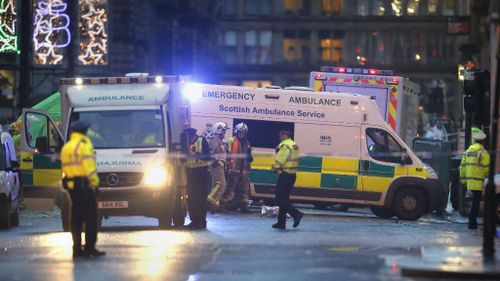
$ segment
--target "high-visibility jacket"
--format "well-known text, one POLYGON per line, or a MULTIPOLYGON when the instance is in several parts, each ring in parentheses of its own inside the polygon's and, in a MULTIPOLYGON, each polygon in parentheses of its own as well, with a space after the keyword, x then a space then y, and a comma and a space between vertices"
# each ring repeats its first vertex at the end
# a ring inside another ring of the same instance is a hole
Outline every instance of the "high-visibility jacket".
POLYGON ((61 162, 63 177, 69 181, 67 186, 70 190, 74 188, 74 182, 70 179, 77 178, 87 178, 92 188, 95 188, 99 186, 99 178, 97 174, 97 170, 93 145, 89 137, 83 134, 77 132, 73 132, 70 137, 70 139, 63 147, 61 151, 61 162))
POLYGON ((473 190, 482 191, 484 186, 484 179, 488 176, 489 170, 490 158, 489 154, 480 143, 475 143, 469 147, 462 157, 460 168, 460 173, 461 183, 467 185, 468 190, 473 190))
POLYGON ((156 144, 156 135, 157 134, 153 133, 148 135, 143 139, 142 144, 156 144))
POLYGON ((253 158, 251 154, 251 148, 250 144, 246 138, 242 140, 235 137, 231 137, 228 141, 228 148, 230 153, 229 158, 229 163, 228 167, 230 172, 248 172, 250 169, 250 163, 253 162, 253 158))
POLYGON ((288 138, 280 143, 277 148, 277 153, 271 168, 273 171, 277 171, 279 173, 286 172, 284 173, 295 174, 297 171, 299 162, 300 154, 299 149, 296 143, 292 139, 288 138))
POLYGON ((207 167, 209 162, 208 161, 210 158, 209 153, 209 149, 208 144, 205 138, 198 136, 195 142, 190 145, 190 151, 188 154, 186 161, 186 166, 189 168, 194 168, 207 167))

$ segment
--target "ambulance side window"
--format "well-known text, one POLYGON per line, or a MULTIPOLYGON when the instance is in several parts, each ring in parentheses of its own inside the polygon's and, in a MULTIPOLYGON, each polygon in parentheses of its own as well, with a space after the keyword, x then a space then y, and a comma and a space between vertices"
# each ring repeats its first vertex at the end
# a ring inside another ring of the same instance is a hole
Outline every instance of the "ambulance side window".
POLYGON ((400 163, 403 150, 400 144, 387 132, 379 129, 370 128, 366 130, 366 138, 368 153, 373 159, 385 162, 396 163, 400 163))

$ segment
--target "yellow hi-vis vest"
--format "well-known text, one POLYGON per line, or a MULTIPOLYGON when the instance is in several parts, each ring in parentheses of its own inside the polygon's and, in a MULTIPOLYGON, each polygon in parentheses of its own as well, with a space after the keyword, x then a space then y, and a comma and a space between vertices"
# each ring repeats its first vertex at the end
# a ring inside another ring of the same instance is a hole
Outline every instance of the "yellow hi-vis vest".
MULTIPOLYGON (((95 188, 99 186, 99 178, 97 174, 97 170, 93 146, 90 139, 85 135, 77 132, 73 132, 70 137, 70 140, 63 147, 61 151, 61 162, 63 177, 64 178, 70 179, 78 177, 87 177, 91 187, 95 188)), ((68 183, 68 189, 74 189, 74 182, 70 180, 68 183)))
POLYGON ((284 173, 295 174, 297 171, 299 162, 300 154, 297 144, 290 138, 283 141, 279 144, 277 148, 278 150, 271 168, 273 171, 277 171, 279 173, 286 172, 284 173))
POLYGON ((481 144, 475 143, 469 147, 463 156, 461 161, 460 170, 460 176, 462 184, 466 184, 468 189, 471 190, 482 191, 484 186, 484 180, 488 175, 489 171, 490 157, 488 152, 484 148, 481 144))
POLYGON ((208 161, 203 160, 199 158, 203 153, 203 139, 202 137, 198 137, 196 141, 192 144, 190 146, 190 152, 191 152, 188 156, 186 160, 186 165, 188 168, 192 168, 207 167, 208 165, 208 161))

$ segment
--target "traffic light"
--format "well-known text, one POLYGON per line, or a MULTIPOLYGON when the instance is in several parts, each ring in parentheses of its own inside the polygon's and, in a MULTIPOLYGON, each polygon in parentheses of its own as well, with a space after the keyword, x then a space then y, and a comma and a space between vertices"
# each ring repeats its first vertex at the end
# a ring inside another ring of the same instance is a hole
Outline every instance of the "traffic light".
POLYGON ((464 74, 464 91, 465 95, 478 96, 485 96, 486 91, 488 91, 489 87, 489 78, 490 74, 488 70, 482 70, 478 69, 470 70, 465 69, 464 74))

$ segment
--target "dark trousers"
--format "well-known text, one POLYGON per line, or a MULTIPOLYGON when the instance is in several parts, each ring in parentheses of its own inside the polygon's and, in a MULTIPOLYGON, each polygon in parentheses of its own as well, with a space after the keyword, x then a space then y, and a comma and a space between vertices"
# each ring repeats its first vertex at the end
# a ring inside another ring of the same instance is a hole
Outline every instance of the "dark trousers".
POLYGON ((97 206, 95 192, 89 187, 87 183, 75 184, 75 188, 69 191, 72 203, 71 212, 71 230, 73 241, 73 248, 76 249, 81 247, 81 235, 83 224, 85 224, 85 248, 90 249, 94 248, 97 240, 97 206))
POLYGON ((300 212, 291 204, 290 199, 290 194, 296 180, 296 174, 281 173, 279 175, 276 187, 275 199, 277 204, 279 207, 278 224, 286 224, 286 213, 289 213, 292 217, 296 217, 300 212))
POLYGON ((187 168, 187 197, 188 210, 191 221, 193 224, 201 226, 206 226, 207 202, 207 198, 211 182, 208 171, 206 167, 202 167, 198 168, 187 168))
POLYGON ((469 221, 475 223, 478 215, 479 207, 481 201, 482 191, 477 191, 473 190, 471 191, 473 195, 471 209, 469 217, 469 221))

